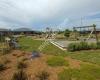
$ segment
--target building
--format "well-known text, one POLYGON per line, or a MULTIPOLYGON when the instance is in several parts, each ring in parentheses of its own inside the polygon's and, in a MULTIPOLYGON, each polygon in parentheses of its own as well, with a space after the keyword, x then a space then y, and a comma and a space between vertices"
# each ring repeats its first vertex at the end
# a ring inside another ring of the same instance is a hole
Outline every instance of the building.
MULTIPOLYGON (((97 35, 98 34, 100 34, 100 29, 98 27, 96 30, 97 35)), ((92 30, 88 30, 85 32, 90 33, 91 33, 92 30)), ((94 33, 94 32, 93 31, 93 33, 94 33)))
POLYGON ((40 34, 40 32, 36 31, 31 30, 33 29, 25 28, 20 28, 12 30, 0 28, 0 35, 18 35, 22 34, 27 35, 33 35, 40 34))

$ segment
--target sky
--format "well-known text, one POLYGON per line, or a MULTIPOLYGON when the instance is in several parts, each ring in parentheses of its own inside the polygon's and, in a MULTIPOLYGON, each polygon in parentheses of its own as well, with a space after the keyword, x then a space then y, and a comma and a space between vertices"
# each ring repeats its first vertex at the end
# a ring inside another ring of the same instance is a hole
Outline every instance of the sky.
POLYGON ((71 28, 77 26, 83 26, 87 25, 96 24, 99 29, 100 27, 100 0, 0 0, 0 28, 14 29, 19 28, 25 27, 28 28, 32 28, 34 30, 42 30, 46 28, 46 27, 50 27, 54 29, 62 29, 71 28))

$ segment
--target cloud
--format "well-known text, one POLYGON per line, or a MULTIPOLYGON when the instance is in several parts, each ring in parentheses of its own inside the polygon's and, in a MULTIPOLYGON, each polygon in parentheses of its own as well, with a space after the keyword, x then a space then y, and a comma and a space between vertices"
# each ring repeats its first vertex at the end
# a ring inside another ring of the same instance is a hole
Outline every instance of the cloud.
POLYGON ((92 18, 87 20, 91 21, 91 19, 92 19, 96 20, 94 19, 98 18, 99 21, 100 19, 99 15, 100 11, 100 0, 69 0, 0 0, 0 27, 10 28, 25 27, 29 27, 35 29, 41 29, 47 26, 52 25, 52 26, 55 25, 65 26, 66 29, 68 26, 72 26, 80 23, 80 18, 83 17, 88 17, 92 18), (95 16, 97 17, 93 17, 94 16, 95 16))

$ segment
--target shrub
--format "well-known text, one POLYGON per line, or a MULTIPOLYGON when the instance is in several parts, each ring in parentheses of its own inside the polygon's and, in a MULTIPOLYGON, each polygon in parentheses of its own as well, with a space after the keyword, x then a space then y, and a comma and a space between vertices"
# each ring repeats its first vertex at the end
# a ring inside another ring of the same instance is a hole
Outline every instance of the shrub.
POLYGON ((14 53, 14 54, 11 55, 16 56, 18 55, 14 53))
POLYGON ((0 71, 2 71, 6 68, 4 64, 0 64, 0 71))
POLYGON ((56 57, 52 57, 47 60, 47 64, 53 67, 54 66, 68 66, 68 61, 66 61, 63 57, 55 56, 56 57))
POLYGON ((69 50, 67 51, 75 51, 75 48, 77 44, 75 43, 71 43, 69 44, 67 49, 69 50))
POLYGON ((79 44, 80 50, 88 50, 89 48, 89 44, 86 42, 81 42, 79 43, 80 45, 79 44))
POLYGON ((16 74, 15 72, 12 78, 12 80, 28 80, 28 78, 26 74, 23 70, 18 71, 16 74))
POLYGON ((90 49, 97 49, 97 44, 96 43, 92 43, 88 46, 90 46, 90 49))
POLYGON ((5 41, 5 37, 4 36, 0 36, 0 42, 4 42, 5 41))
POLYGON ((37 80, 48 80, 49 76, 49 73, 47 71, 43 71, 41 72, 40 72, 37 74, 36 75, 37 80))
POLYGON ((97 45, 97 49, 100 49, 100 42, 98 42, 97 45))
POLYGON ((67 49, 69 50, 67 51, 73 51, 71 52, 76 51, 82 50, 80 49, 82 48, 81 45, 79 43, 71 43, 69 44, 67 49))
POLYGON ((24 61, 29 60, 27 59, 29 58, 25 57, 21 59, 23 60, 21 61, 24 61))
POLYGON ((17 67, 18 69, 22 69, 27 67, 26 63, 21 61, 22 62, 18 62, 17 67))
POLYGON ((4 48, 3 51, 3 55, 8 54, 10 51, 10 49, 4 48))
POLYGON ((90 49, 89 44, 86 42, 82 42, 78 43, 70 43, 68 46, 67 50, 73 52, 73 51, 86 50, 90 49))
POLYGON ((3 63, 6 64, 10 63, 11 61, 9 59, 5 58, 4 60, 3 58, 3 63))

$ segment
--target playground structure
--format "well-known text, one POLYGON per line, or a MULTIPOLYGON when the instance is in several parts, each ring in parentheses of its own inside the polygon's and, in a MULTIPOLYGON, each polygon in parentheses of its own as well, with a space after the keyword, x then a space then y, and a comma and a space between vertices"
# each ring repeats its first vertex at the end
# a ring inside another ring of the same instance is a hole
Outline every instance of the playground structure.
POLYGON ((51 39, 52 37, 52 29, 48 27, 46 29, 46 39, 51 39))
MULTIPOLYGON (((78 39, 76 33, 79 32, 81 34, 85 34, 88 33, 89 34, 88 37, 83 39, 82 37, 81 40, 81 41, 85 41, 90 40, 92 34, 96 35, 95 36, 96 42, 98 42, 98 38, 96 30, 96 25, 94 23, 93 25, 87 26, 77 27, 73 27, 73 30, 75 34, 75 39, 79 40, 81 39, 78 39), (76 30, 80 29, 79 30, 79 31, 76 30), (84 29, 83 31, 81 30, 84 29), (86 30, 87 29, 89 30, 86 30)), ((81 36, 82 35, 80 35, 80 36, 81 36)))
POLYGON ((74 39, 71 40, 69 41, 69 40, 67 40, 65 41, 65 40, 55 40, 55 38, 52 39, 53 36, 53 34, 56 34, 57 32, 55 33, 53 31, 49 31, 53 29, 48 29, 48 31, 47 31, 48 34, 47 35, 52 36, 48 38, 51 39, 50 41, 54 45, 63 50, 65 50, 68 47, 68 44, 70 44, 70 43, 83 42, 84 40, 86 42, 92 43, 92 42, 94 43, 95 41, 97 43, 100 41, 98 40, 97 31, 96 31, 96 25, 94 24, 89 26, 73 27, 73 32, 72 33, 74 33, 74 39), (50 32, 52 32, 51 34, 50 32), (77 35, 78 32, 78 35, 77 35), (79 36, 78 36, 79 35, 79 36))

